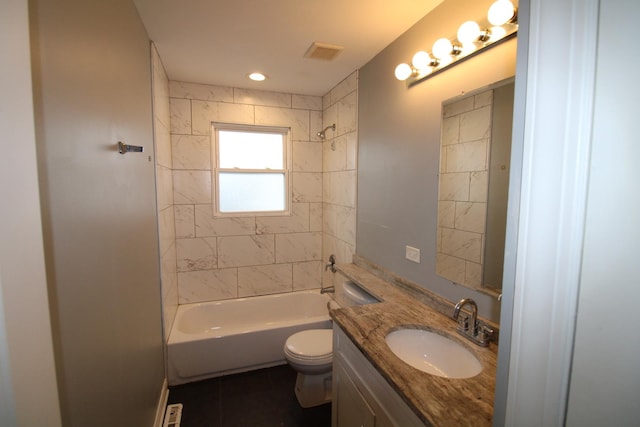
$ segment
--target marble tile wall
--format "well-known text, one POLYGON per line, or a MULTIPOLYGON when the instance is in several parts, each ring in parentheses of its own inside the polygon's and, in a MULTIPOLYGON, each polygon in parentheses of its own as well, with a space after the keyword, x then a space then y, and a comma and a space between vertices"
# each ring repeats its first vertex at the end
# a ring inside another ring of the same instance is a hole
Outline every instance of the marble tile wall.
POLYGON ((154 144, 156 163, 156 179, 159 231, 163 324, 165 340, 167 340, 174 319, 178 304, 175 228, 173 183, 173 165, 171 149, 169 96, 169 81, 154 44, 151 48, 152 66, 152 80, 154 144))
MULTIPOLYGON (((323 177, 322 207, 323 211, 322 245, 323 249, 322 259, 325 263, 331 254, 335 255, 338 263, 350 263, 356 248, 356 231, 357 145, 358 141, 357 130, 357 102, 358 72, 355 71, 323 97, 323 129, 335 123, 337 131, 327 130, 325 140, 322 145, 323 177)), ((322 281, 327 285, 331 284, 331 274, 325 273, 322 281)))
POLYGON ((440 167, 440 176, 436 268, 437 274, 455 282, 481 287, 486 212, 493 90, 487 90, 444 106, 443 110, 442 141, 440 167))
MULTIPOLYGON (((322 280, 323 206, 323 144, 316 134, 323 126, 323 98, 317 97, 169 81, 169 90, 173 204, 178 297, 180 304, 319 288, 322 280), (290 216, 213 218, 211 160, 211 121, 247 124, 285 126, 292 129, 292 211, 290 216)), ((338 101, 344 103, 343 110, 351 111, 352 121, 346 121, 347 113, 343 113, 342 134, 346 137, 355 124, 355 100, 349 108, 349 102, 342 97, 338 101)), ((347 199, 354 196, 341 194, 333 197, 347 199)))

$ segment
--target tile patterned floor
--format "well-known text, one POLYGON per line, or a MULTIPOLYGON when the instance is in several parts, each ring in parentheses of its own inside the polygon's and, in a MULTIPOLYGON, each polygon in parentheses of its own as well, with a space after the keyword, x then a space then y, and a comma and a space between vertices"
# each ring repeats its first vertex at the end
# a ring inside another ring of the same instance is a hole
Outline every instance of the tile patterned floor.
POLYGON ((170 388, 168 404, 183 403, 181 427, 331 427, 331 405, 328 404, 313 408, 304 409, 299 406, 294 393, 296 374, 287 364, 275 367, 177 386, 170 388))

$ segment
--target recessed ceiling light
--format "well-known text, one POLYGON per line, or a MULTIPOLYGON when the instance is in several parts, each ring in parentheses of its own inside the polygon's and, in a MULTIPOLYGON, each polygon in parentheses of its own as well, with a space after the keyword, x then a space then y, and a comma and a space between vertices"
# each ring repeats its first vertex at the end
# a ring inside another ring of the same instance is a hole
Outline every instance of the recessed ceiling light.
POLYGON ((249 79, 250 79, 254 81, 262 81, 266 80, 267 76, 264 74, 257 72, 255 72, 248 75, 249 79))

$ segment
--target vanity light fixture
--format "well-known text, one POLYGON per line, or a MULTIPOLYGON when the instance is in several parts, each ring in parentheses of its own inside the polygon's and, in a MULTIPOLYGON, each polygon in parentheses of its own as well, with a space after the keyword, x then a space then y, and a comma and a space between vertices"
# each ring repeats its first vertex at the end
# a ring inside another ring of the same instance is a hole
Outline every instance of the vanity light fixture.
POLYGON ((248 74, 248 78, 254 81, 260 82, 266 80, 267 78, 268 77, 264 74, 259 72, 255 72, 248 74))
POLYGON ((395 76, 398 80, 405 81, 409 87, 437 74, 454 65, 504 41, 516 36, 518 28, 517 19, 517 9, 510 0, 497 0, 489 8, 486 21, 479 22, 473 21, 466 21, 460 26, 454 39, 441 38, 435 41, 432 47, 431 53, 424 51, 419 51, 413 56, 411 65, 404 63, 398 65, 395 70, 395 76))

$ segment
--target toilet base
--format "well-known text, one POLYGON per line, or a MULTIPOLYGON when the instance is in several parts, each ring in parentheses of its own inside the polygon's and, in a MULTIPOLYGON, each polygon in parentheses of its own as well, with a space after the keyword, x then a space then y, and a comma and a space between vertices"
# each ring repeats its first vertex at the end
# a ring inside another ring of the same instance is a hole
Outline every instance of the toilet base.
POLYGON ((318 375, 311 375, 299 373, 298 372, 295 387, 295 393, 299 403, 302 408, 308 408, 321 405, 331 401, 332 385, 332 377, 331 372, 318 375))

